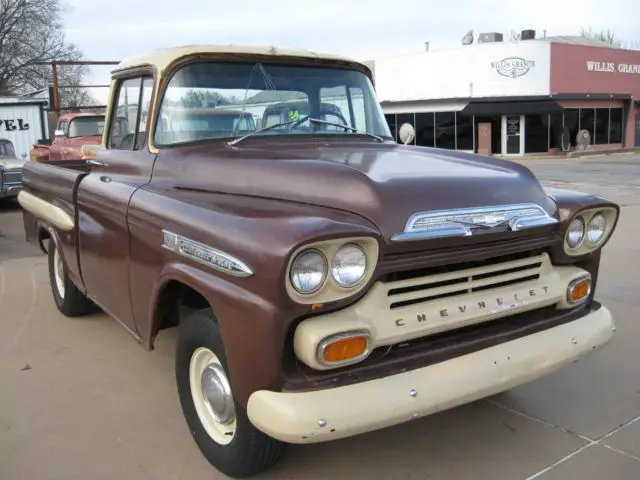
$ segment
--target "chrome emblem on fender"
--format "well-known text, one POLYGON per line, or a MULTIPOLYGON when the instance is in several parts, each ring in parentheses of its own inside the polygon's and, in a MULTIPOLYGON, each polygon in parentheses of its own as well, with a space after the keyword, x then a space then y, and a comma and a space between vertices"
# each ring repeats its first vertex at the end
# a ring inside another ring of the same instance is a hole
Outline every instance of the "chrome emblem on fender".
POLYGON ((254 272, 243 262, 236 258, 226 253, 196 241, 187 238, 167 230, 162 230, 163 236, 163 247, 169 250, 191 259, 199 263, 231 275, 239 277, 247 277, 253 275, 254 272))
POLYGON ((420 212, 411 216, 407 223, 403 232, 396 234, 392 237, 392 241, 404 241, 446 237, 465 236, 487 233, 514 231, 558 223, 557 219, 551 216, 540 206, 536 204, 518 204, 510 205, 437 211, 431 212, 420 212))

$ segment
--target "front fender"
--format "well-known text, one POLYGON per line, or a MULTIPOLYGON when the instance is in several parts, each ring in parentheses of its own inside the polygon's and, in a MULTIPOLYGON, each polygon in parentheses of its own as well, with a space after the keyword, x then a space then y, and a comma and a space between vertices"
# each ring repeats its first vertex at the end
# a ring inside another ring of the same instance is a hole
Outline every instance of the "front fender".
MULTIPOLYGON (((617 214, 610 236, 605 241, 598 249, 599 253, 611 238, 619 221, 620 211, 619 205, 605 198, 591 194, 570 190, 551 187, 544 187, 545 193, 557 204, 559 221, 558 232, 561 239, 563 239, 570 223, 574 216, 581 211, 587 209, 607 207, 615 209, 617 214)), ((568 256, 564 253, 564 246, 563 241, 559 240, 552 250, 552 257, 559 262, 575 262, 576 259, 568 256)))
POLYGON ((149 325, 150 331, 143 337, 151 339, 157 330, 162 313, 158 311, 162 304, 160 299, 168 285, 173 281, 178 282, 200 293, 210 304, 217 319, 225 347, 225 351, 236 398, 242 405, 246 404, 251 393, 258 389, 274 389, 281 381, 281 360, 285 335, 282 324, 276 321, 277 315, 276 307, 264 299, 235 283, 195 265, 174 261, 165 265, 154 289, 152 299, 153 323, 149 325))

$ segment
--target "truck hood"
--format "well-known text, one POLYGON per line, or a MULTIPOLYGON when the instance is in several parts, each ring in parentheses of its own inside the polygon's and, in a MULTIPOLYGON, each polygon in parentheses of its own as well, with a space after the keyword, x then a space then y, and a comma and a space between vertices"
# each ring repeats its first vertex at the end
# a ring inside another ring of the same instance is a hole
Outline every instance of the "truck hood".
POLYGON ((461 152, 386 143, 342 142, 338 144, 301 144, 296 141, 284 142, 270 142, 263 148, 238 147, 216 150, 215 158, 201 146, 181 150, 183 172, 178 173, 178 187, 292 201, 348 211, 367 218, 376 225, 387 240, 395 234, 403 231, 410 216, 417 212, 445 209, 527 203, 537 203, 550 214, 555 214, 556 205, 546 194, 532 172, 520 164, 495 158, 461 152))
POLYGON ((22 168, 24 166, 25 160, 9 157, 0 157, 0 168, 5 170, 18 169, 22 168))

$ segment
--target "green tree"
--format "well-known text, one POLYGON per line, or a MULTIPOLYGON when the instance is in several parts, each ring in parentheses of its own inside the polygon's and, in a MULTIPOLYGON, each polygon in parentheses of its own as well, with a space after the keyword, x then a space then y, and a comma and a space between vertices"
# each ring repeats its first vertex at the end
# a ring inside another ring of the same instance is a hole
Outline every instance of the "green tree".
POLYGON ((232 103, 229 100, 218 92, 214 92, 203 90, 190 90, 179 100, 178 104, 183 107, 192 108, 220 105, 228 105, 232 103))

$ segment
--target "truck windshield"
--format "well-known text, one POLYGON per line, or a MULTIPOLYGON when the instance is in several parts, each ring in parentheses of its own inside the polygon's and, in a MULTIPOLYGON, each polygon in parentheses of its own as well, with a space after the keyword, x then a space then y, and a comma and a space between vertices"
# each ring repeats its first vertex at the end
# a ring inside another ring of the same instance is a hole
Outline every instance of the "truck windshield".
POLYGON ((104 116, 87 116, 85 117, 79 117, 72 120, 69 126, 68 135, 70 137, 97 136, 102 134, 104 126, 105 118, 104 116))
POLYGON ((371 134, 381 137, 392 137, 369 78, 359 70, 345 68, 275 63, 252 63, 201 61, 185 65, 171 77, 163 96, 155 132, 155 143, 159 146, 213 140, 238 138, 263 127, 283 123, 288 124, 254 134, 253 138, 277 135, 345 135, 371 134), (347 128, 306 120, 307 117, 322 119, 347 128))

